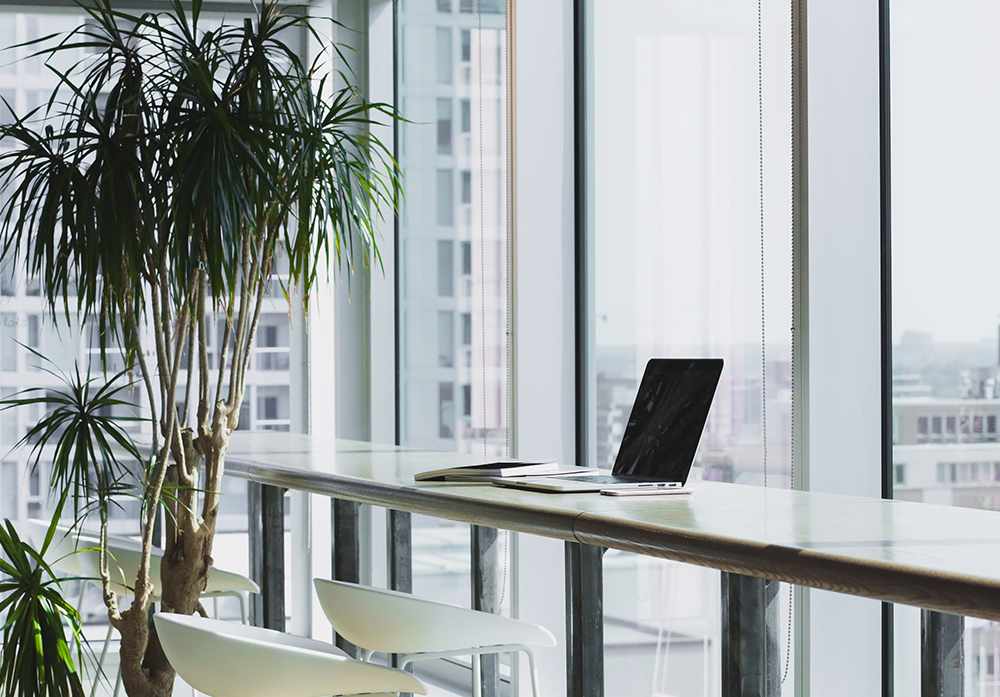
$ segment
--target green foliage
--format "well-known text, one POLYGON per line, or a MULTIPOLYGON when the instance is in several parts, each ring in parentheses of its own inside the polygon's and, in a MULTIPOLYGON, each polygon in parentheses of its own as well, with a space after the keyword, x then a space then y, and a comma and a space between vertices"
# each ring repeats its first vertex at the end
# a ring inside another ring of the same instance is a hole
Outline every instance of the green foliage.
MULTIPOLYGON (((368 130, 376 114, 393 115, 389 106, 364 102, 352 86, 332 87, 347 78, 316 61, 306 66, 285 40, 317 36, 307 17, 281 14, 273 1, 262 2, 257 20, 206 31, 199 25, 201 2, 196 0, 188 13, 180 0, 171 0, 171 12, 134 15, 113 9, 111 0, 99 0, 95 6, 81 5, 93 19, 52 46, 36 41, 37 55, 44 58, 86 48, 88 55, 63 74, 50 66, 62 82, 48 103, 0 128, 0 136, 11 149, 0 155, 0 258, 13 260, 42 281, 53 312, 61 300, 67 314, 75 293, 79 315, 99 319, 101 342, 117 337, 132 360, 140 339, 120 326, 130 307, 140 314, 148 310, 148 287, 155 279, 171 289, 179 305, 196 269, 205 269, 213 296, 231 313, 242 287, 268 275, 275 248, 280 246, 289 261, 290 280, 306 290, 330 266, 331 255, 351 265, 354 239, 374 250, 374 224, 380 207, 393 208, 397 189, 396 166, 387 149, 368 130), (253 264, 243 263, 247 240, 253 264)), ((327 46, 327 57, 341 54, 335 47, 327 46)))
POLYGON ((19 537, 9 520, 0 527, 0 547, 4 556, 0 560, 0 570, 7 576, 0 581, 0 613, 6 612, 6 620, 2 628, 3 650, 0 654, 0 689, 6 697, 79 697, 83 695, 82 684, 65 637, 63 619, 68 620, 72 632, 80 639, 80 619, 78 613, 62 596, 58 581, 43 558, 53 538, 58 516, 49 528, 45 542, 40 551, 36 551, 19 537))
MULTIPOLYGON (((63 383, 63 389, 29 388, 0 401, 0 410, 37 405, 45 407, 47 412, 13 448, 31 445, 28 462, 34 471, 37 467, 45 446, 54 446, 51 455, 50 486, 51 495, 59 500, 72 499, 77 520, 94 505, 104 507, 113 495, 131 492, 130 478, 134 478, 134 472, 119 458, 127 454, 134 462, 143 460, 130 434, 123 429, 122 423, 142 420, 135 416, 111 415, 115 407, 133 408, 132 403, 119 398, 120 394, 132 386, 119 382, 126 374, 121 372, 105 382, 87 372, 84 378, 77 364, 74 374, 68 375, 43 367, 44 371, 58 378, 63 383)), ((24 347, 44 361, 44 357, 29 347, 24 347)))

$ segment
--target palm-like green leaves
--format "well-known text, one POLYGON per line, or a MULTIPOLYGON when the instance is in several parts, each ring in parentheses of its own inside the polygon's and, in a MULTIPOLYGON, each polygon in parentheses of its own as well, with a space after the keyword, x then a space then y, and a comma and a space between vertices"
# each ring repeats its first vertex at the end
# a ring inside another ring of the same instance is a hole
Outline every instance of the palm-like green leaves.
POLYGON ((6 620, 2 628, 4 649, 0 657, 0 689, 6 697, 80 697, 83 693, 80 676, 73 661, 65 636, 63 619, 68 620, 71 631, 80 635, 80 618, 75 609, 62 597, 58 582, 43 557, 53 537, 56 521, 50 526, 45 543, 40 551, 36 551, 27 543, 21 540, 12 524, 6 520, 0 528, 0 547, 4 556, 0 560, 0 570, 7 576, 0 581, 0 613, 6 613, 6 620))
MULTIPOLYGON (((15 447, 30 446, 29 464, 36 469, 46 446, 51 446, 50 492, 55 499, 72 498, 77 519, 94 505, 103 506, 113 495, 129 492, 133 486, 128 481, 135 478, 135 471, 122 461, 123 455, 136 462, 143 459, 129 433, 123 429, 122 423, 141 420, 138 416, 111 415, 116 407, 133 408, 132 403, 119 397, 130 386, 119 382, 125 375, 124 371, 107 381, 88 374, 84 378, 78 366, 73 374, 67 375, 43 367, 45 372, 57 377, 63 384, 63 389, 28 388, 0 402, 0 410, 37 405, 45 408, 47 413, 33 425, 15 447)), ((44 358, 31 348, 25 347, 35 355, 44 358)))
POLYGON ((37 50, 43 56, 85 48, 92 53, 61 76, 63 98, 52 97, 46 108, 0 129, 0 138, 15 149, 0 153, 0 195, 9 201, 0 212, 0 256, 23 261, 29 274, 42 279, 54 310, 57 299, 68 305, 75 287, 79 314, 100 318, 102 339, 119 338, 132 358, 139 338, 119 331, 128 307, 141 311, 149 299, 143 287, 162 271, 176 295, 188 287, 194 268, 204 268, 215 298, 234 300, 251 270, 239 261, 248 235, 261 236, 253 251, 257 275, 266 278, 276 243, 287 253, 293 285, 302 279, 307 296, 310 282, 356 238, 370 245, 380 204, 395 204, 396 169, 388 150, 366 130, 377 114, 393 114, 386 106, 365 103, 349 85, 335 90, 320 61, 306 66, 285 41, 313 30, 303 16, 283 16, 272 1, 263 3, 258 20, 205 32, 199 29, 200 1, 188 13, 179 0, 172 0, 170 13, 133 15, 112 9, 111 0, 101 0, 96 7, 85 6, 93 21, 51 47, 37 50))

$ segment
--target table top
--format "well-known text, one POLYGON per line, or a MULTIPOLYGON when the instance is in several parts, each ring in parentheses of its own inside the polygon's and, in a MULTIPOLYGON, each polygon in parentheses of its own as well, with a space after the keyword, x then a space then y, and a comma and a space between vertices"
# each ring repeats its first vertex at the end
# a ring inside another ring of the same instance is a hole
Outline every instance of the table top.
POLYGON ((415 472, 475 463, 483 458, 464 454, 411 450, 399 447, 292 434, 238 432, 233 436, 227 457, 227 473, 257 482, 480 525, 495 527, 645 554, 748 575, 948 612, 1000 621, 1000 512, 711 482, 690 482, 693 493, 687 496, 609 497, 594 493, 554 494, 509 489, 484 484, 413 482, 415 472))

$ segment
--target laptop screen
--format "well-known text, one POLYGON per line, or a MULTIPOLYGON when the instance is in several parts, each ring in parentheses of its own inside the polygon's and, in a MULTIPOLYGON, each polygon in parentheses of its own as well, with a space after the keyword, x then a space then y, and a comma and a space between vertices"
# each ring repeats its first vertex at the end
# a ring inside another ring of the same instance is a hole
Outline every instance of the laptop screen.
POLYGON ((710 409, 723 367, 723 359, 651 359, 645 369, 614 466, 613 474, 641 477, 649 480, 686 482, 710 409))

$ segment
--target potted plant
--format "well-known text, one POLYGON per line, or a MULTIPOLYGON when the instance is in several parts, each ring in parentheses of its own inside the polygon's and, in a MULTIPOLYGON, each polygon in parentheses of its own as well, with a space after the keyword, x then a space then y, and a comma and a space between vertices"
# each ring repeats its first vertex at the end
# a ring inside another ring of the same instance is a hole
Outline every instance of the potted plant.
MULTIPOLYGON (((169 696, 174 676, 147 618, 151 599, 149 564, 157 504, 166 506, 164 558, 158 587, 164 611, 193 614, 211 569, 213 541, 228 442, 239 421, 258 321, 277 255, 283 255, 288 267, 287 288, 296 288, 306 306, 315 280, 336 265, 377 255, 373 229, 380 210, 394 208, 398 181, 390 153, 368 130, 377 118, 394 115, 389 107, 365 102, 342 73, 323 63, 345 58, 329 43, 319 60, 307 65, 284 40, 300 30, 323 42, 308 17, 283 15, 272 0, 255 7, 256 20, 205 28, 199 0, 186 7, 172 0, 170 12, 135 15, 113 9, 110 0, 102 0, 88 8, 89 22, 50 46, 38 43, 37 56, 59 56, 86 49, 88 55, 60 75, 60 87, 43 107, 0 129, 6 149, 0 152, 0 257, 40 280, 53 317, 97 324, 101 351, 120 350, 142 393, 153 428, 152 456, 142 475, 142 554, 131 607, 123 611, 110 587, 107 555, 100 568, 110 622, 121 634, 122 681, 129 696, 169 696), (206 336, 213 314, 225 319, 223 335, 210 365, 206 336), (186 361, 187 381, 178 382, 186 361)), ((62 483, 67 487, 87 476, 85 463, 62 483)))

